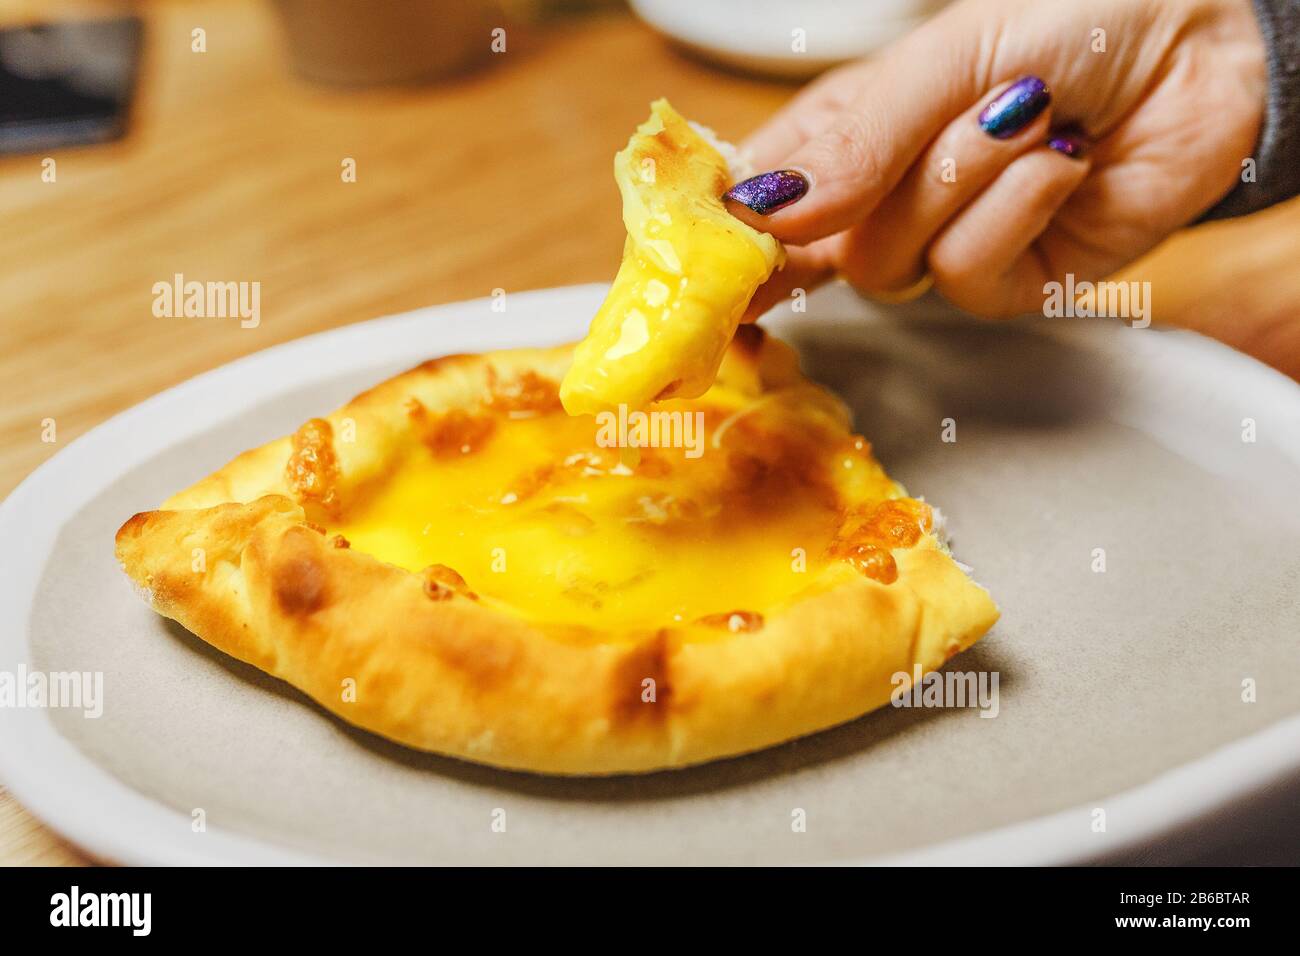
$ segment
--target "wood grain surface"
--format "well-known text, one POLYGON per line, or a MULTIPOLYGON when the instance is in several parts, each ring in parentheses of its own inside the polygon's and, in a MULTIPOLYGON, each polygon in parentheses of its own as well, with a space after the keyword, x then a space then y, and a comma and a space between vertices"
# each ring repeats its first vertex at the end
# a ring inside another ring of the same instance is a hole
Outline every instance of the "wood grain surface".
MULTIPOLYGON (((610 160, 655 97, 665 95, 685 113, 738 140, 794 92, 792 87, 724 73, 682 56, 632 18, 619 14, 508 28, 508 48, 475 74, 425 87, 341 91, 310 85, 290 73, 271 6, 255 0, 139 4, 147 23, 146 50, 128 137, 112 145, 55 152, 57 181, 42 182, 42 156, 0 157, 0 383, 0 494, 7 494, 38 465, 89 428, 158 391, 249 352, 339 325, 432 304, 520 290, 611 278, 619 259, 623 234, 610 160), (158 318, 152 314, 153 285, 179 273, 190 279, 261 282, 261 323, 242 329, 237 319, 158 318), (191 52, 191 30, 206 30, 207 53, 191 52), (342 163, 356 160, 356 183, 343 182, 342 163), (41 440, 45 419, 55 420, 56 442, 41 440)), ((1243 328, 1295 323, 1300 296, 1300 205, 1290 204, 1265 215, 1183 235, 1134 269, 1155 278, 1156 319, 1194 325, 1248 306, 1243 328)), ((86 860, 0 791, 0 864, 72 864, 86 860)), ((47 1, 0 6, 0 23, 69 11, 47 1)), ((439 351, 437 340, 411 342, 412 362, 439 351)), ((113 10, 114 4, 81 3, 70 9, 113 10)))

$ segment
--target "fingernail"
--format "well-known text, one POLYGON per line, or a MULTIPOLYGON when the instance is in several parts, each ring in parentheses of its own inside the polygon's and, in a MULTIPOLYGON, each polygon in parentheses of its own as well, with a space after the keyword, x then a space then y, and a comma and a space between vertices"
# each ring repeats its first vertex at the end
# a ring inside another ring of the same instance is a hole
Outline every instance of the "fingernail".
POLYGON ((1075 127, 1068 127, 1051 134, 1045 143, 1048 147, 1070 157, 1079 158, 1087 148, 1087 140, 1082 131, 1075 127))
POLYGON ((1034 76, 1027 76, 1015 82, 988 104, 979 116, 979 124, 985 132, 997 139, 1005 139, 1014 135, 1030 123, 1044 110, 1051 100, 1051 93, 1044 81, 1034 76))
POLYGON ((809 183, 804 175, 794 170, 778 170, 757 175, 736 184, 724 194, 724 198, 734 200, 761 215, 769 214, 794 203, 803 197, 808 191, 809 183))

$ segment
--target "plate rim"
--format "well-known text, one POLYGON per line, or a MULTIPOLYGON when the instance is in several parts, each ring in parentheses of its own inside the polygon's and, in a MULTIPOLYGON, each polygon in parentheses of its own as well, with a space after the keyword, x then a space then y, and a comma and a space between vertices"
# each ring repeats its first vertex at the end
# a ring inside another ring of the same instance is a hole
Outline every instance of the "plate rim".
MULTIPOLYGON (((0 553, 0 600, 14 611, 0 622, 0 667, 30 665, 29 622, 40 580, 63 522, 109 481, 174 442, 131 427, 168 402, 195 397, 241 377, 246 388, 224 414, 209 411, 186 424, 189 434, 238 416, 263 400, 302 384, 399 360, 370 358, 359 367, 347 341, 388 335, 401 344, 403 331, 443 321, 437 332, 452 339, 483 336, 476 321, 491 314, 496 348, 552 344, 574 337, 573 329, 531 320, 529 312, 564 315, 566 310, 580 316, 591 313, 609 286, 595 283, 509 293, 515 313, 493 314, 491 297, 442 304, 328 329, 253 352, 170 387, 96 425, 41 463, 0 502, 0 534, 8 537, 16 526, 32 546, 0 553), (77 468, 79 461, 124 438, 130 449, 110 471, 77 468), (300 361, 291 379, 258 373, 309 355, 317 361, 300 361), (91 490, 79 495, 50 494, 48 486, 87 485, 91 490), (36 517, 42 496, 55 519, 40 529, 36 517)), ((1300 769, 1300 714, 1294 714, 1156 776, 1144 783, 1071 808, 895 853, 826 861, 831 864, 910 865, 1040 865, 1080 863, 1146 843, 1202 817, 1250 798, 1300 769), (1092 833, 1088 824, 1093 807, 1104 800, 1112 828, 1102 835, 1092 833)), ((339 865, 342 861, 213 824, 193 847, 159 835, 189 824, 188 816, 132 788, 58 732, 45 709, 0 709, 0 780, 29 813, 96 859, 139 865, 339 865)), ((1280 373, 1228 347, 1189 332, 1164 332, 1134 340, 1133 351, 1146 355, 1172 348, 1194 360, 1172 363, 1175 374, 1191 374, 1195 363, 1212 362, 1228 383, 1267 401, 1277 401, 1300 422, 1300 386, 1280 373)), ((1047 325, 1045 331, 1097 349, 1095 327, 1047 325)), ((871 309, 842 287, 832 287, 815 296, 863 314, 871 309)), ((1300 463, 1300 436, 1283 435, 1277 445, 1293 463, 1300 463)), ((413 347, 412 365, 431 351, 413 347)))

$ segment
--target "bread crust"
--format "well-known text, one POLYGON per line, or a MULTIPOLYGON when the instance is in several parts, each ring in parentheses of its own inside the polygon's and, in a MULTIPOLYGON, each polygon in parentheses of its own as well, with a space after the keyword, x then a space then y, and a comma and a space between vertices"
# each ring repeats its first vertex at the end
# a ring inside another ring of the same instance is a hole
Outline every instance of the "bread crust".
MULTIPOLYGON (((983 635, 999 616, 990 596, 963 573, 931 532, 893 551, 898 579, 885 585, 842 563, 828 567, 817 590, 764 614, 761 627, 718 628, 697 623, 656 629, 604 629, 535 623, 476 597, 454 574, 412 573, 352 549, 320 529, 331 502, 377 480, 409 438, 413 408, 443 412, 483 401, 485 383, 501 377, 515 384, 508 401, 545 400, 528 394, 528 373, 558 382, 572 354, 569 346, 437 359, 378 385, 312 426, 297 455, 294 436, 245 453, 155 510, 129 518, 116 535, 117 559, 155 607, 222 651, 289 682, 347 722, 410 746, 500 767, 554 774, 634 773, 689 765, 773 745, 852 719, 889 701, 896 673, 930 672, 983 635), (367 440, 347 443, 333 437, 351 428, 367 440)), ((722 373, 762 391, 798 375, 754 333, 744 333, 729 352, 722 373)))

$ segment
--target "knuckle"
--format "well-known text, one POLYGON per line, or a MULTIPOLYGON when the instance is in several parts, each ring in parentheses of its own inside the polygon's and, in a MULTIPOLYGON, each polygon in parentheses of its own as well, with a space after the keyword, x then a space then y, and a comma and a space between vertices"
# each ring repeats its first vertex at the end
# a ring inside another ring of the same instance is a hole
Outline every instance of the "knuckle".
POLYGON ((989 283, 989 269, 959 241, 948 240, 936 243, 927 254, 927 263, 937 291, 948 301, 962 309, 977 315, 988 316, 1000 314, 1000 305, 989 283))
POLYGON ((970 274, 969 257, 960 238, 947 235, 932 245, 926 257, 929 270, 939 288, 957 288, 965 285, 970 274))
POLYGON ((879 152, 872 148, 872 144, 881 140, 872 122, 864 113, 855 110, 847 113, 822 137, 819 144, 820 158, 824 160, 827 168, 836 169, 844 180, 861 186, 876 187, 882 182, 883 174, 879 152))
POLYGON ((869 294, 892 293, 910 285, 922 275, 925 267, 923 255, 903 238, 894 235, 888 222, 880 222, 875 218, 869 218, 845 235, 838 258, 840 273, 859 290, 869 294))

